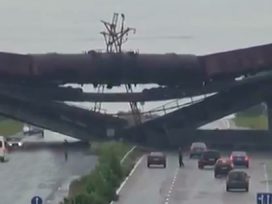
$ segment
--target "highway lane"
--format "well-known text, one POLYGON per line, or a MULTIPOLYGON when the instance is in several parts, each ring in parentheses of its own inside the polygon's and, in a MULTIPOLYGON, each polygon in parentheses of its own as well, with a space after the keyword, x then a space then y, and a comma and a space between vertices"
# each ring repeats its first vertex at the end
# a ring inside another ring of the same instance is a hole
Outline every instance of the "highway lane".
POLYGON ((195 162, 188 162, 188 167, 183 170, 179 171, 172 193, 171 193, 169 202, 174 204, 179 203, 193 204, 198 203, 216 203, 220 204, 241 203, 256 203, 256 193, 262 191, 264 192, 266 190, 266 186, 264 182, 264 171, 262 163, 264 162, 268 162, 268 158, 263 157, 260 155, 254 156, 253 154, 250 167, 247 171, 251 177, 250 182, 250 186, 249 193, 226 192, 225 179, 214 179, 213 174, 213 169, 211 168, 203 170, 200 170, 196 168, 195 162))
MULTIPOLYGON (((87 149, 74 149, 68 150, 69 154, 67 162, 65 159, 63 149, 46 149, 31 151, 16 151, 9 154, 9 161, 0 164, 0 203, 25 204, 30 203, 30 199, 35 195, 39 195, 44 199, 45 203, 57 204, 66 196, 69 184, 73 179, 88 173, 94 166, 96 162, 96 157, 89 154, 87 149)), ((49 130, 46 134, 53 134, 49 130)), ((31 141, 34 141, 33 136, 31 141)), ((42 140, 37 137, 37 140, 42 140)), ((47 135, 49 139, 51 137, 47 135)))
POLYGON ((226 192, 225 187, 225 178, 215 179, 213 175, 213 168, 208 168, 200 171, 197 167, 197 160, 190 160, 186 156, 184 168, 178 168, 177 155, 170 153, 168 156, 168 165, 166 169, 150 169, 146 168, 146 161, 145 159, 141 162, 120 192, 120 200, 116 204, 152 203, 157 204, 191 204, 202 203, 206 204, 213 203, 222 204, 245 203, 256 203, 256 192, 265 192, 267 187, 264 172, 263 164, 269 163, 269 158, 271 158, 272 153, 251 153, 251 160, 250 167, 247 171, 251 177, 250 180, 250 188, 248 193, 226 192))
POLYGON ((176 170, 177 164, 178 164, 176 158, 173 156, 169 156, 167 162, 167 169, 159 168, 152 168, 148 169, 146 166, 146 158, 144 158, 135 171, 129 179, 120 193, 120 200, 115 203, 126 204, 152 203, 160 203, 166 195, 171 184, 171 180, 176 170))

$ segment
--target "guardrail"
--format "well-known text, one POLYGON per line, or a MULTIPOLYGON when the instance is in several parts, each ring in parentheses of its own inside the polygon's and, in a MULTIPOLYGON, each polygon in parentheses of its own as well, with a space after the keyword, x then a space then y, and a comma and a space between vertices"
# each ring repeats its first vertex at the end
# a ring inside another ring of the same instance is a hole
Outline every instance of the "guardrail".
MULTIPOLYGON (((165 104, 152 109, 148 111, 142 112, 140 113, 143 122, 151 120, 156 118, 170 113, 178 109, 182 108, 198 103, 202 101, 209 96, 214 94, 210 94, 208 95, 203 95, 199 100, 199 97, 194 97, 190 98, 190 100, 191 101, 183 103, 184 99, 176 99, 169 102, 165 104), (194 99, 197 98, 198 98, 198 99, 194 99)), ((115 117, 120 117, 124 116, 128 117, 133 115, 134 114, 130 112, 128 113, 124 113, 110 114, 115 117)))

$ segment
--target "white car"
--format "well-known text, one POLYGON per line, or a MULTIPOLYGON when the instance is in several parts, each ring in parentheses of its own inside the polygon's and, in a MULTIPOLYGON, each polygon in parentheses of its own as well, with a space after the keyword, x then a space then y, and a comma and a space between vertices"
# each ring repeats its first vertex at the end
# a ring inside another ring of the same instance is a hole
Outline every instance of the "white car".
POLYGON ((196 142, 192 143, 192 144, 190 148, 190 152, 189 157, 191 158, 195 156, 196 156, 200 157, 203 152, 207 150, 207 145, 203 142, 196 142))
POLYGON ((21 138, 15 137, 9 137, 11 138, 7 138, 7 143, 9 147, 22 147, 23 146, 23 142, 22 142, 21 138))

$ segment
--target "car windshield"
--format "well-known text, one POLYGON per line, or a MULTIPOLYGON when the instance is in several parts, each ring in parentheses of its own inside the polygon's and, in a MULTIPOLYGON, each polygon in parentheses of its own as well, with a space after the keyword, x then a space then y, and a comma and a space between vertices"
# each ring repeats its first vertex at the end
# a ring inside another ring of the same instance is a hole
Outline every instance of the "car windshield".
POLYGON ((231 162, 227 159, 220 159, 216 162, 222 164, 227 164, 231 162))
POLYGON ((162 156, 164 154, 160 152, 151 152, 150 155, 153 156, 162 156))
POLYGON ((233 157, 234 156, 238 156, 243 157, 247 155, 246 152, 240 151, 234 151, 236 152, 232 152, 233 157))
POLYGON ((209 152, 205 152, 203 155, 204 158, 217 157, 221 156, 220 155, 219 152, 213 151, 207 151, 209 152))
POLYGON ((229 177, 231 178, 229 179, 236 180, 244 180, 246 176, 247 175, 243 172, 235 172, 231 173, 229 177))
POLYGON ((202 143, 193 143, 191 146, 191 148, 201 148, 205 149, 206 148, 206 144, 202 143))
POLYGON ((10 137, 12 138, 8 138, 8 141, 20 141, 22 139, 20 138, 10 137))

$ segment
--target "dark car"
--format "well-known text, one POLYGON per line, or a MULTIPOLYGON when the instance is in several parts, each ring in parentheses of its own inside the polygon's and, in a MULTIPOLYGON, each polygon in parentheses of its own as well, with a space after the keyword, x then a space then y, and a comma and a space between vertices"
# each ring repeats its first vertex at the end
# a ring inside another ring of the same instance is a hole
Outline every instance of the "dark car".
POLYGON ((241 170, 233 170, 229 172, 226 182, 226 191, 230 191, 232 189, 245 189, 246 192, 248 192, 249 188, 249 178, 250 178, 247 173, 241 170))
POLYGON ((228 175, 229 172, 233 169, 233 165, 231 160, 229 159, 224 159, 220 158, 222 159, 218 159, 215 165, 214 170, 214 177, 217 178, 219 174, 220 175, 228 175))
POLYGON ((246 152, 242 151, 233 151, 230 156, 230 160, 231 159, 234 166, 244 166, 248 168, 249 168, 249 158, 246 152))
POLYGON ((23 127, 23 134, 26 136, 36 135, 40 135, 40 136, 44 137, 44 130, 41 128, 27 124, 26 123, 23 127))
POLYGON ((147 157, 147 165, 148 169, 151 165, 162 165, 165 169, 166 167, 166 155, 164 153, 160 152, 151 152, 147 157))
POLYGON ((192 158, 195 156, 199 157, 201 156, 203 152, 207 150, 207 147, 205 143, 201 142, 196 142, 192 143, 192 144, 190 148, 190 152, 189 157, 192 158))
POLYGON ((203 169, 206 166, 211 166, 215 165, 215 164, 220 157, 220 155, 219 151, 215 150, 206 150, 208 151, 204 151, 201 156, 198 162, 198 167, 199 169, 203 169))

